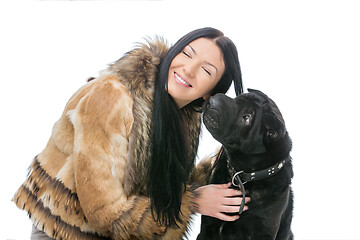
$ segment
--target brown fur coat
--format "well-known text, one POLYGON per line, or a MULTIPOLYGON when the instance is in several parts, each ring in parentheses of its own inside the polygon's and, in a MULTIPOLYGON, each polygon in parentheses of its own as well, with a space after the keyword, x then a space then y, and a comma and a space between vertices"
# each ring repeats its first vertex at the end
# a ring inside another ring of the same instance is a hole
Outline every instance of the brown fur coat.
MULTIPOLYGON (((153 219, 146 194, 146 169, 150 146, 150 127, 153 101, 154 85, 157 67, 168 48, 163 41, 158 40, 142 45, 128 53, 112 65, 97 78, 79 89, 68 102, 62 115, 55 124, 46 148, 36 157, 31 165, 28 178, 18 190, 13 199, 17 206, 26 211, 36 227, 54 239, 181 239, 186 233, 186 229, 192 215, 194 193, 191 186, 184 194, 181 207, 183 223, 178 227, 165 227, 157 224, 153 219)), ((195 157, 200 129, 200 114, 184 110, 192 137, 192 150, 195 157)), ((195 173, 190 179, 194 180, 195 173)))

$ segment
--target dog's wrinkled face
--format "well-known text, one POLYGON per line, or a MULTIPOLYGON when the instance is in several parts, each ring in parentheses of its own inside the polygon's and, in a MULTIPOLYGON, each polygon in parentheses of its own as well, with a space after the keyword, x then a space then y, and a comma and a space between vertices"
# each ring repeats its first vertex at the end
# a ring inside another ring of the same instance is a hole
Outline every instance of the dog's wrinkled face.
POLYGON ((281 114, 278 108, 274 102, 262 92, 257 90, 248 89, 249 93, 242 94, 234 99, 230 98, 223 94, 217 94, 209 99, 203 106, 203 120, 206 127, 216 140, 218 140, 226 149, 237 149, 247 154, 256 154, 266 152, 266 147, 270 144, 286 134, 285 124, 281 114))

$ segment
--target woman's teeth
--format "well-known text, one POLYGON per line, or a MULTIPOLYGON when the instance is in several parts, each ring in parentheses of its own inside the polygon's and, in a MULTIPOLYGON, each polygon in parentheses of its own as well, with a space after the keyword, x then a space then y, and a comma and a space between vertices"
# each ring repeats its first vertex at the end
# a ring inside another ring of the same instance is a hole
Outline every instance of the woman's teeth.
POLYGON ((175 76, 178 81, 183 84, 190 87, 192 86, 188 83, 175 73, 175 76))

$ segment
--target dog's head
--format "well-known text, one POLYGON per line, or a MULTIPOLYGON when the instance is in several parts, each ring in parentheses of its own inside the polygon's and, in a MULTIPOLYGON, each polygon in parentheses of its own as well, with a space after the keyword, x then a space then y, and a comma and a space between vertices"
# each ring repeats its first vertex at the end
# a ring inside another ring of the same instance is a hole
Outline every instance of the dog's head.
MULTIPOLYGON (((258 90, 248 89, 249 93, 245 93, 240 95, 234 99, 222 94, 217 94, 211 97, 204 103, 203 110, 203 120, 206 127, 216 140, 217 140, 227 149, 235 149, 247 154, 257 154, 267 152, 270 147, 274 148, 274 143, 281 139, 288 137, 284 121, 279 109, 275 103, 265 94, 258 90)), ((291 140, 286 139, 288 143, 291 140)), ((290 152, 291 146, 288 147, 290 152)))

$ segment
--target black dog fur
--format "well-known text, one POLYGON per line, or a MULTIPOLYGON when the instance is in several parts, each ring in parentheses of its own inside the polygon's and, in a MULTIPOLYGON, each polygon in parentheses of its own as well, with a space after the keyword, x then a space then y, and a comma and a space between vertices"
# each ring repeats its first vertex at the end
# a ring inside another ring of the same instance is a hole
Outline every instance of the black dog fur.
POLYGON ((248 89, 249 93, 242 94, 234 99, 228 97, 223 94, 218 94, 212 97, 204 105, 203 119, 205 125, 214 138, 222 144, 223 148, 214 164, 209 183, 219 184, 231 182, 231 178, 228 168, 228 160, 237 171, 242 171, 249 173, 269 168, 285 160, 287 161, 281 165, 279 172, 267 178, 245 183, 246 195, 252 198, 248 205, 249 210, 242 212, 239 219, 233 222, 227 222, 207 216, 202 216, 201 225, 201 231, 196 240, 210 240, 214 239, 229 240, 237 239, 256 240, 289 240, 293 239, 291 228, 293 205, 293 193, 290 185, 293 174, 290 152, 292 147, 292 143, 287 132, 283 118, 277 106, 270 98, 260 91, 248 89))

